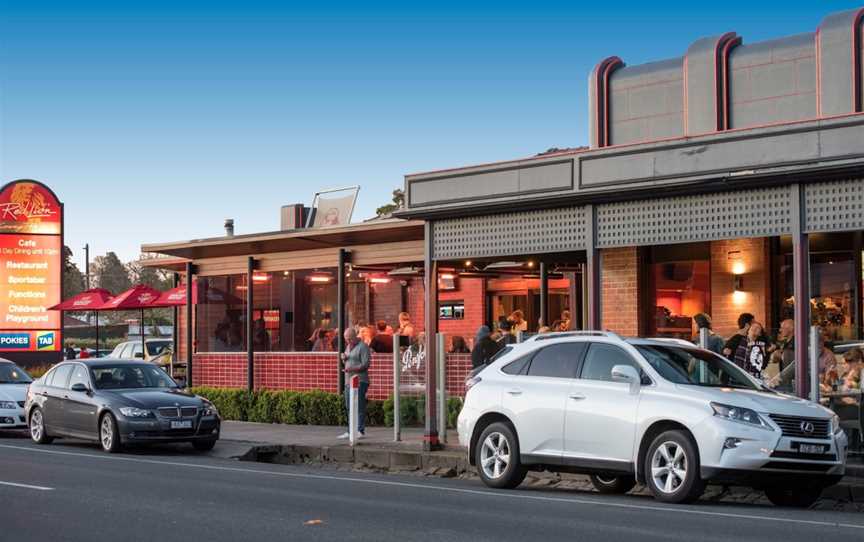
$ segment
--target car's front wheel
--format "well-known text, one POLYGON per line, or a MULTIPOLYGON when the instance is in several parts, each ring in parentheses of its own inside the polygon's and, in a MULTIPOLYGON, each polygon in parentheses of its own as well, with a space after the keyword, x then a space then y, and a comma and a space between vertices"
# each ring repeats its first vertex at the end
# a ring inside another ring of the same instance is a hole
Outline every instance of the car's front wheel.
POLYGON ((40 408, 34 408, 31 412, 29 422, 30 435, 33 441, 39 444, 50 444, 54 439, 48 435, 45 424, 44 414, 40 408))
POLYGON ((597 491, 606 494, 625 494, 635 487, 636 481, 633 476, 621 476, 605 474, 595 474, 590 476, 591 481, 597 491))
POLYGON ((527 469, 521 465, 519 454, 519 447, 515 432, 509 424, 497 422, 485 428, 477 442, 474 452, 479 475, 484 483, 489 487, 509 489, 517 487, 524 479, 527 474, 527 469))
POLYGON ((663 502, 678 503, 692 502, 698 499, 704 491, 705 483, 701 478, 699 457, 696 445, 688 434, 680 430, 670 430, 656 437, 648 449, 644 462, 647 485, 655 498, 663 502))
POLYGON ((99 431, 99 439, 103 450, 110 453, 115 453, 120 451, 121 447, 121 442, 117 422, 113 415, 109 412, 104 414, 100 420, 99 431))
POLYGON ((792 487, 777 486, 765 488, 765 494, 769 501, 776 506, 802 508, 809 508, 820 498, 822 491, 822 487, 792 487))

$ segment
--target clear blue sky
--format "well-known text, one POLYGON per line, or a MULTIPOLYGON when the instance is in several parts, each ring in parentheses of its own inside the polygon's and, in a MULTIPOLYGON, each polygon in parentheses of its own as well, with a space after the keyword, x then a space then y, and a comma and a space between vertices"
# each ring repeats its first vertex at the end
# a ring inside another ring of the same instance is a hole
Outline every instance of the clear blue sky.
POLYGON ((855 7, 862 2, 593 2, 586 7, 577 2, 481 2, 378 3, 365 6, 327 2, 273 5, 252 0, 240 2, 87 1, 49 2, 0 0, 0 181, 34 177, 52 186, 67 205, 66 238, 81 262, 81 246, 89 241, 92 256, 114 249, 124 260, 136 257, 141 243, 221 235, 223 218, 234 217, 238 234, 278 229, 280 204, 310 201, 315 189, 354 184, 363 185, 355 219, 370 217, 407 173, 531 155, 550 148, 586 144, 587 77, 595 62, 615 54, 631 65, 680 55, 698 37, 736 30, 748 43, 815 29, 826 13, 855 7))

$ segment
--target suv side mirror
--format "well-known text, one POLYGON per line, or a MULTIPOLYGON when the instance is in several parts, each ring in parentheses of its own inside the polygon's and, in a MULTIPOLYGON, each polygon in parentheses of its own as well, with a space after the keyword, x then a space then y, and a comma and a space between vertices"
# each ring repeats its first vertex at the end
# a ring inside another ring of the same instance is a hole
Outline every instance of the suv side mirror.
POLYGON ((74 384, 70 387, 71 391, 77 392, 88 393, 90 390, 86 384, 79 382, 74 384))
POLYGON ((636 392, 641 384, 641 378, 639 372, 633 367, 629 365, 615 365, 611 371, 612 381, 630 384, 631 389, 631 393, 636 392))

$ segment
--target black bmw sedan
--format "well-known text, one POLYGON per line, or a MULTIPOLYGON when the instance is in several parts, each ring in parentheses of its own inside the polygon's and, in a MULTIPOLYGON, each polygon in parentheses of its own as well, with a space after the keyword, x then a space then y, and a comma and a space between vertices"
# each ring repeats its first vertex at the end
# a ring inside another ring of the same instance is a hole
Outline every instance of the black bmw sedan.
POLYGON ((39 444, 48 444, 56 437, 66 437, 98 441, 105 451, 118 452, 124 444, 166 442, 191 442, 196 450, 205 451, 212 449, 220 435, 220 417, 214 406, 204 398, 183 391, 159 366, 142 361, 104 360, 70 360, 59 364, 29 386, 26 399, 25 410, 32 439, 39 444))

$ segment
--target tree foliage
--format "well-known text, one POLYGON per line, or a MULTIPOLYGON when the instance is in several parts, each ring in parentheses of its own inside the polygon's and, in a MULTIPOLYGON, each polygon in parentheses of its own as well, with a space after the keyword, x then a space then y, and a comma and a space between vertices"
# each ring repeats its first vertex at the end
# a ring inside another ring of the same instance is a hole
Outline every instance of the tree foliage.
POLYGON ((376 211, 378 217, 386 217, 402 207, 404 203, 404 191, 401 189, 395 189, 392 193, 392 202, 381 206, 376 211))
POLYGON ((127 266, 122 263, 116 253, 111 251, 102 256, 98 256, 94 259, 93 268, 93 274, 96 286, 106 289, 115 295, 130 288, 132 284, 132 280, 129 275, 127 266))
POLYGON ((86 280, 84 274, 78 267, 76 263, 72 261, 73 253, 69 247, 64 245, 63 250, 63 279, 62 298, 66 299, 82 292, 86 287, 86 280))

